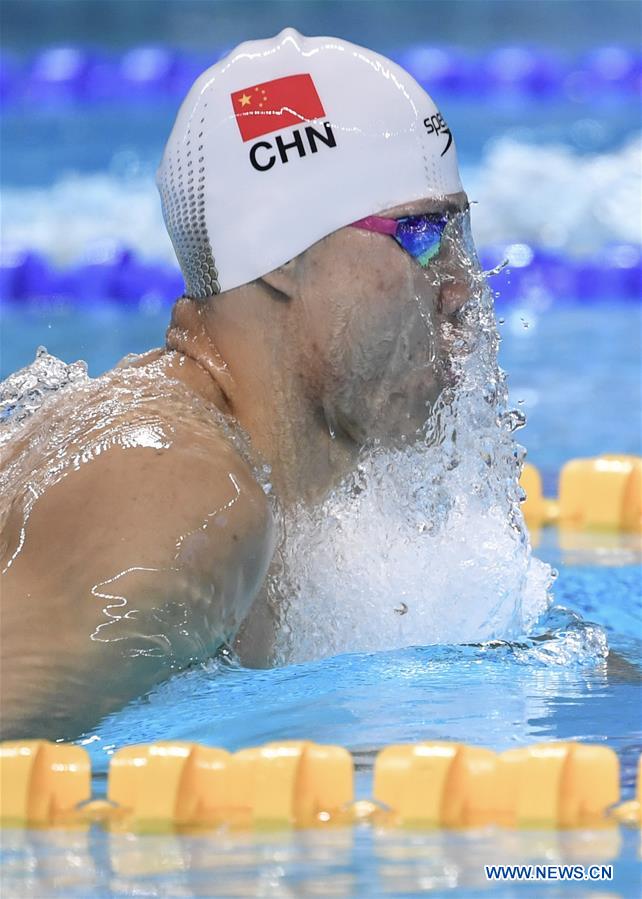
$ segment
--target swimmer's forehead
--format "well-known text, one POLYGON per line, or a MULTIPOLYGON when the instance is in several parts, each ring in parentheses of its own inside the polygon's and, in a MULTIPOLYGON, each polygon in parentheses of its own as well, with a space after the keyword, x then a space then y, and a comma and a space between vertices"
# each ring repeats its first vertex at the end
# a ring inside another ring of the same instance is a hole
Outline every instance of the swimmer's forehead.
POLYGON ((405 216, 421 215, 427 213, 454 213, 466 210, 468 206, 468 196, 462 191, 457 193, 447 195, 442 198, 426 198, 386 209, 378 214, 383 217, 399 218, 405 216))

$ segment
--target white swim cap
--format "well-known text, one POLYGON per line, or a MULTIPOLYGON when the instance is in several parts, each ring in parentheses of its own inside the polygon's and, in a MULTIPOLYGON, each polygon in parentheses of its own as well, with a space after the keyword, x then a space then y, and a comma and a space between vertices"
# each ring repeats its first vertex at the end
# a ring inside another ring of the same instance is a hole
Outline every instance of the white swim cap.
POLYGON ((243 285, 279 267, 328 234, 355 221, 393 206, 427 197, 438 197, 462 190, 453 137, 433 101, 407 72, 381 55, 335 37, 304 37, 289 27, 274 38, 243 43, 197 79, 180 108, 157 174, 165 221, 186 281, 186 296, 202 298, 243 285))

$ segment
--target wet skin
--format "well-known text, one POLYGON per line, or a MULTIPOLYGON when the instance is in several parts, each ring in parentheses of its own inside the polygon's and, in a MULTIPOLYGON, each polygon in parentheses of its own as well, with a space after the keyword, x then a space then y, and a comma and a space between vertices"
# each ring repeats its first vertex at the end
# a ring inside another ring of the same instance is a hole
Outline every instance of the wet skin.
MULTIPOLYGON (((264 278, 202 303, 181 299, 175 306, 165 348, 127 361, 81 390, 60 396, 44 415, 35 415, 4 449, 1 466, 7 477, 0 515, 2 737, 73 737, 182 667, 213 655, 222 643, 234 640, 244 662, 268 664, 272 636, 263 587, 277 537, 270 501, 251 464, 270 464, 271 490, 282 505, 315 501, 352 468, 364 440, 388 441, 415 432, 448 379, 448 358, 458 310, 470 296, 470 273, 462 263, 455 234, 448 236, 434 265, 424 270, 388 236, 344 227, 264 278), (250 436, 250 457, 232 442, 224 416, 250 436)), ((392 217, 466 207, 464 193, 440 200, 424 200, 381 212, 392 217)))

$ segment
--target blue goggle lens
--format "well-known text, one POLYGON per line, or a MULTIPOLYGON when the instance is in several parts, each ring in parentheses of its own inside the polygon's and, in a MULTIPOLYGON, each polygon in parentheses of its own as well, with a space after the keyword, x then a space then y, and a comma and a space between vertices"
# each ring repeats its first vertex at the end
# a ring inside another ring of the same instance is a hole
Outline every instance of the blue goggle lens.
POLYGON ((398 220, 397 229, 394 236, 398 243, 424 267, 439 253, 441 242, 445 228, 448 223, 448 217, 440 215, 422 215, 402 218, 398 220))

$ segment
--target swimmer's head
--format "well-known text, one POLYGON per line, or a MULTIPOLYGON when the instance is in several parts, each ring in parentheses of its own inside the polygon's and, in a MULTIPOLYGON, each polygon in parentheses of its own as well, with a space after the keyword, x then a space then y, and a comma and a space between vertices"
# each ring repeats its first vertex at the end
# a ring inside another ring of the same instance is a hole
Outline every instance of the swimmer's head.
POLYGON ((157 175, 167 227, 185 278, 187 296, 198 300, 244 285, 284 265, 323 238, 352 223, 401 205, 459 194, 462 190, 452 134, 431 98, 407 72, 381 55, 337 38, 303 36, 290 27, 271 39, 244 43, 198 78, 181 106, 157 175))

